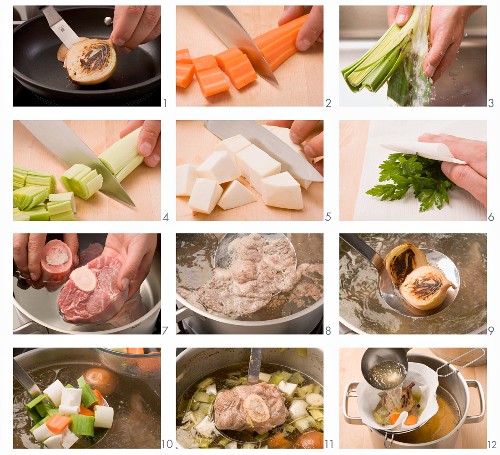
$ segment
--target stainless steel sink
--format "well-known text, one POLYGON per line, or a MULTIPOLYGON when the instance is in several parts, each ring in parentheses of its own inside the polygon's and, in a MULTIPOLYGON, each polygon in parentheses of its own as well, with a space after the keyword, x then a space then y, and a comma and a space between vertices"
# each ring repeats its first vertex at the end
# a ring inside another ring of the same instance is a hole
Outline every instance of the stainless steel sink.
MULTIPOLYGON (((487 7, 483 6, 470 17, 466 27, 465 36, 454 63, 441 77, 434 86, 432 92, 431 106, 485 106, 487 102, 487 7)), ((340 6, 340 42, 339 59, 340 69, 347 67, 362 56, 380 37, 387 29, 386 6, 340 6)), ((381 89, 376 93, 372 93, 366 90, 356 93, 351 92, 341 76, 340 85, 339 100, 341 106, 391 106, 396 104, 386 97, 386 88, 381 89)))

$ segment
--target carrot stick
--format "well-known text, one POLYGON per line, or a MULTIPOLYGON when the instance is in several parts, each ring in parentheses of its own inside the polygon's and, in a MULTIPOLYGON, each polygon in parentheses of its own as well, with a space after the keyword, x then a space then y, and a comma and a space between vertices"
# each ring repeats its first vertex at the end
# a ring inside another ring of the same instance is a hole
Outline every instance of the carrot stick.
POLYGON ((258 47, 261 49, 277 41, 281 37, 295 30, 299 31, 307 19, 309 15, 307 14, 295 19, 274 29, 272 29, 256 37, 254 40, 258 47))
POLYGON ((218 65, 225 73, 226 71, 226 63, 231 59, 242 54, 243 54, 242 51, 237 48, 231 48, 216 55, 215 58, 218 65))
POLYGON ((418 417, 414 415, 409 415, 405 420, 404 424, 408 426, 412 425, 415 425, 418 421, 418 417))
POLYGON ((47 429, 53 433, 58 434, 62 433, 65 429, 70 424, 71 420, 69 417, 57 414, 54 414, 47 420, 46 425, 47 429))
POLYGON ((96 397, 98 400, 98 402, 96 404, 101 406, 104 405, 104 400, 103 396, 99 390, 95 389, 94 388, 93 392, 96 397))
POLYGON ((192 63, 194 64, 196 73, 209 69, 213 68, 217 68, 217 62, 214 56, 212 55, 208 55, 200 57, 199 57, 192 59, 192 63))
POLYGON ((176 86, 186 88, 191 84, 195 72, 195 68, 193 64, 189 63, 182 63, 176 62, 176 86))
POLYGON ((238 89, 240 89, 249 84, 257 79, 257 75, 251 63, 246 54, 241 53, 241 54, 226 61, 225 64, 225 72, 228 76, 234 86, 238 89))
POLYGON ((127 348, 127 353, 130 354, 144 354, 144 348, 127 348))
POLYGON ((176 51, 176 63, 192 63, 192 60, 188 49, 186 47, 185 49, 181 49, 176 51))
POLYGON ((260 49, 264 57, 273 71, 281 65, 286 60, 297 52, 295 44, 297 35, 300 29, 290 31, 288 34, 282 36, 272 43, 265 47, 260 49))
POLYGON ((219 67, 215 67, 197 73, 197 79, 203 94, 206 98, 213 95, 229 90, 230 86, 223 72, 219 67))
MULTIPOLYGON (((94 412, 91 410, 87 408, 82 405, 80 405, 79 414, 89 416, 94 416, 94 412)), ((99 404, 98 402, 97 404, 99 404)))
POLYGON ((395 424, 398 419, 400 415, 400 413, 390 413, 388 417, 391 424, 395 424))

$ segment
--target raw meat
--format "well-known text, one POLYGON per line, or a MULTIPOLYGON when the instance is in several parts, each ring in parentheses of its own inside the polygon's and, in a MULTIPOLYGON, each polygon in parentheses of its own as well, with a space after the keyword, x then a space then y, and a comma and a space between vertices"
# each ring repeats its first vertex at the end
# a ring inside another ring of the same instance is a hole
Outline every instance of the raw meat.
POLYGON ((79 265, 83 266, 85 265, 102 254, 104 247, 101 243, 92 243, 86 248, 81 251, 79 257, 80 258, 79 265))
POLYGON ((59 309, 64 320, 67 322, 78 324, 88 324, 86 323, 98 324, 106 322, 118 313, 122 308, 127 299, 128 294, 128 290, 121 292, 117 285, 117 278, 123 262, 118 257, 100 256, 90 262, 85 266, 96 275, 97 284, 94 290, 90 292, 86 292, 78 288, 71 278, 62 289, 58 299, 59 309))
POLYGON ((42 280, 45 282, 60 282, 65 280, 71 272, 73 263, 73 259, 71 251, 65 243, 59 240, 51 240, 45 245, 41 260, 42 276, 42 280))
POLYGON ((148 312, 148 308, 143 304, 141 296, 139 290, 135 295, 126 302, 121 310, 111 319, 106 322, 114 327, 121 327, 133 322, 139 319, 143 316, 148 312))
POLYGON ((214 415, 216 427, 220 430, 252 430, 259 434, 263 434, 279 425, 284 423, 288 415, 288 411, 285 405, 285 399, 277 387, 278 386, 265 383, 261 383, 253 385, 245 385, 237 386, 229 390, 223 390, 217 396, 214 405, 214 415))

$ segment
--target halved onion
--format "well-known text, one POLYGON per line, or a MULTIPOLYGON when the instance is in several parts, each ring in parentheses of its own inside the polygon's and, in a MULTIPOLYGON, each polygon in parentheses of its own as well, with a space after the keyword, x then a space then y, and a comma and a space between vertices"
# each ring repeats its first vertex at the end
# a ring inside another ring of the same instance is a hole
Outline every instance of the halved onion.
POLYGON ((384 264, 394 284, 398 287, 403 283, 408 275, 414 270, 428 264, 425 254, 412 244, 408 242, 406 242, 392 249, 385 257, 384 264))
POLYGON ((116 53, 110 40, 96 39, 87 39, 75 43, 69 50, 66 57, 65 63, 69 76, 73 82, 83 85, 93 85, 101 83, 109 79, 116 69, 117 58, 116 53))
MULTIPOLYGON (((68 49, 64 43, 62 43, 58 49, 57 54, 57 60, 63 63, 65 62, 65 59, 68 52, 68 49)), ((89 38, 84 37, 80 37, 80 40, 85 40, 89 38)))
POLYGON ((399 289, 404 299, 411 305, 421 310, 430 310, 435 308, 442 304, 446 296, 448 288, 452 287, 455 288, 455 285, 447 279, 443 272, 437 267, 427 265, 415 269, 408 275, 399 289))

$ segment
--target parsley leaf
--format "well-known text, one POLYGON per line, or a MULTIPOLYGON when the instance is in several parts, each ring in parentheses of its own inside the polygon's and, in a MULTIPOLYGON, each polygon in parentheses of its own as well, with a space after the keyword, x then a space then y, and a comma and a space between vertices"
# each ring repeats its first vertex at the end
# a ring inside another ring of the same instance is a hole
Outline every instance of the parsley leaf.
POLYGON ((441 172, 441 162, 409 154, 395 153, 390 155, 379 167, 380 169, 379 182, 391 182, 393 183, 378 184, 365 193, 383 200, 401 200, 411 188, 415 197, 420 201, 420 212, 426 211, 435 206, 437 209, 441 209, 445 203, 449 203, 448 191, 453 185, 451 181, 441 172))

